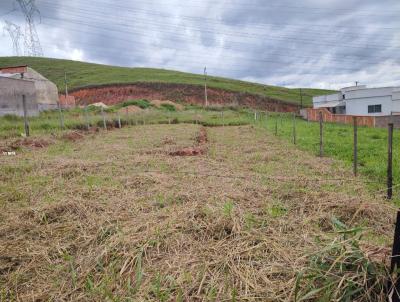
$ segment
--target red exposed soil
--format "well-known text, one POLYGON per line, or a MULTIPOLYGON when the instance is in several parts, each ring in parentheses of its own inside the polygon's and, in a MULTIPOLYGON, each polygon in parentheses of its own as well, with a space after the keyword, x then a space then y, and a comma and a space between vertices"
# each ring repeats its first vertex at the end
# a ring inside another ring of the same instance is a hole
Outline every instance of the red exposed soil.
POLYGON ((83 138, 84 138, 84 134, 77 131, 71 131, 73 132, 69 132, 65 134, 64 134, 62 138, 65 140, 68 140, 74 142, 83 138))
POLYGON ((196 139, 196 140, 198 144, 198 145, 202 145, 207 143, 208 142, 207 133, 205 128, 201 128, 200 132, 196 139))
POLYGON ((196 141, 197 145, 192 147, 188 147, 178 150, 170 152, 169 155, 174 156, 196 156, 205 154, 207 152, 207 148, 206 143, 208 142, 207 133, 205 128, 201 128, 201 129, 197 137, 196 136, 196 141))
POLYGON ((196 156, 205 154, 207 150, 203 147, 188 147, 180 150, 174 151, 169 153, 169 155, 174 156, 196 156))
POLYGON ((12 142, 5 146, 0 146, 0 151, 3 152, 8 152, 18 150, 22 147, 33 149, 44 148, 48 146, 53 143, 52 141, 41 138, 25 138, 21 139, 18 139, 12 142))
MULTIPOLYGON (((74 90, 70 93, 76 98, 78 104, 93 103, 102 102, 108 105, 111 105, 125 101, 129 99, 140 99, 142 98, 152 100, 174 100, 189 104, 204 104, 204 89, 202 86, 181 84, 157 83, 136 83, 134 84, 107 85, 88 87, 74 90)), ((243 106, 265 110, 285 112, 292 112, 297 111, 299 107, 297 105, 285 102, 264 96, 247 93, 241 93, 228 91, 220 89, 208 88, 208 99, 211 105, 224 105, 243 106)))

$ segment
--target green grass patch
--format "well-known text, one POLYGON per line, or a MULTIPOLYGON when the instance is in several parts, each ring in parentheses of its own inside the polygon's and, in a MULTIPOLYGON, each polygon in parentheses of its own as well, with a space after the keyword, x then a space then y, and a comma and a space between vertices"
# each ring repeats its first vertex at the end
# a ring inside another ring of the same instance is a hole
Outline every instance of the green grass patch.
MULTIPOLYGON (((18 65, 28 65, 55 83, 58 87, 59 91, 65 91, 64 76, 64 72, 67 71, 68 83, 70 89, 95 85, 120 84, 126 84, 139 82, 162 83, 184 84, 204 86, 204 76, 201 74, 194 74, 170 70, 146 68, 131 68, 111 66, 59 59, 27 57, 0 57, 0 67, 18 65)), ((300 90, 282 87, 260 84, 220 77, 208 76, 208 86, 211 88, 217 88, 229 91, 259 95, 293 103, 300 104, 300 90)), ((313 96, 332 93, 332 91, 326 90, 303 88, 303 103, 307 105, 311 105, 313 96)))

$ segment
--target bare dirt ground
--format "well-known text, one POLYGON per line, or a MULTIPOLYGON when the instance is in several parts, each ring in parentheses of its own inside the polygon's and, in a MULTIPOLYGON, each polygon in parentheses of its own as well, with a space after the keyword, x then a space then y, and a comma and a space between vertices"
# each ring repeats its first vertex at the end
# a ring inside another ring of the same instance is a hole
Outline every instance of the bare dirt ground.
POLYGON ((370 230, 364 244, 365 248, 379 251, 381 257, 385 258, 392 238, 395 211, 381 199, 371 197, 362 184, 351 177, 351 173, 332 160, 316 158, 276 139, 264 131, 247 126, 206 129, 207 137, 201 143, 207 146, 207 151, 197 156, 170 156, 171 152, 196 145, 201 128, 194 125, 156 125, 133 127, 99 134, 75 141, 65 141, 10 157, 0 157, 0 300, 8 301, 292 301, 296 274, 306 265, 304 255, 319 248, 315 239, 332 236, 330 220, 333 215, 349 226, 362 225, 370 230))

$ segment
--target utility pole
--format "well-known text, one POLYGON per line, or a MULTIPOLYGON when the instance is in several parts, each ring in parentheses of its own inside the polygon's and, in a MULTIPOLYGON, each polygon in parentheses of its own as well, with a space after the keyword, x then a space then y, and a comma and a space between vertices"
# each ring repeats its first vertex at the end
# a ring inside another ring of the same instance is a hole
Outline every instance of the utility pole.
POLYGON ((65 96, 67 100, 68 94, 68 90, 67 79, 67 75, 66 70, 64 74, 65 89, 65 96))
POLYGON ((303 108, 303 99, 302 88, 300 88, 300 104, 302 110, 303 108))
POLYGON ((204 70, 205 84, 205 106, 208 107, 208 102, 207 87, 207 69, 205 66, 204 70))

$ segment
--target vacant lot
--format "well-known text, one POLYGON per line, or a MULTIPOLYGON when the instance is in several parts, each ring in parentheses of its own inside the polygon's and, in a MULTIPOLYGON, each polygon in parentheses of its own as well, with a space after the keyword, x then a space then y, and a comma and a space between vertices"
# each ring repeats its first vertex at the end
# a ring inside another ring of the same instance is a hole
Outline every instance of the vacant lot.
MULTIPOLYGON (((60 141, 48 147, 18 152, 16 156, 1 156, 0 161, 0 300, 8 301, 294 301, 296 275, 309 266, 309 253, 320 250, 336 237, 331 219, 335 217, 349 227, 362 226, 366 235, 360 242, 361 250, 371 257, 371 263, 387 259, 393 233, 394 209, 378 196, 372 198, 362 183, 351 177, 351 172, 333 160, 316 158, 276 139, 265 131, 250 126, 206 128, 207 140, 200 138, 201 126, 188 125, 152 125, 131 127, 89 135, 78 141, 60 141), (197 156, 173 156, 188 148, 201 148, 205 152, 197 156)), ((357 288, 364 286, 353 279, 357 288)), ((300 282, 298 286, 306 288, 307 284, 300 282)))

